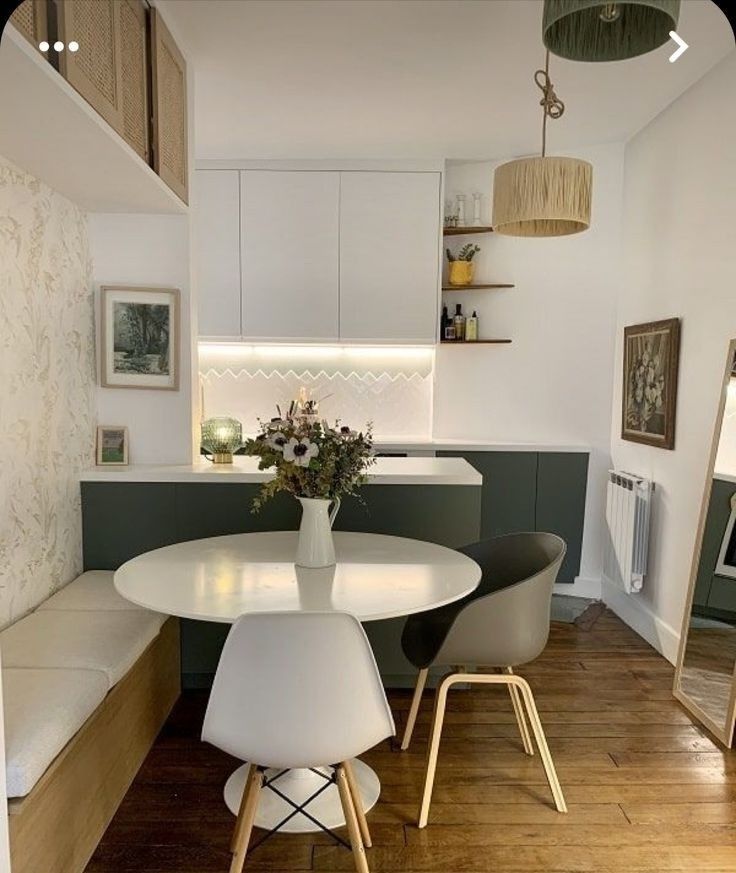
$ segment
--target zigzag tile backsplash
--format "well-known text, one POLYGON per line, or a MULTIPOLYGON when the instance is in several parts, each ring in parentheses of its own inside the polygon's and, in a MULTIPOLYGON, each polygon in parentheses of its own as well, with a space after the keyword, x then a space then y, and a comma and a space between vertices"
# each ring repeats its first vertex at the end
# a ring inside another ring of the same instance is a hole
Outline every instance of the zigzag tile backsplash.
POLYGON ((314 398, 320 400, 320 412, 328 420, 338 419, 359 430, 372 421, 375 436, 385 438, 427 438, 430 434, 433 367, 432 349, 362 349, 336 347, 279 349, 279 347, 223 346, 200 344, 200 376, 204 416, 229 415, 241 421, 245 433, 254 433, 258 426, 258 420, 274 416, 276 403, 284 409, 304 385, 314 398))

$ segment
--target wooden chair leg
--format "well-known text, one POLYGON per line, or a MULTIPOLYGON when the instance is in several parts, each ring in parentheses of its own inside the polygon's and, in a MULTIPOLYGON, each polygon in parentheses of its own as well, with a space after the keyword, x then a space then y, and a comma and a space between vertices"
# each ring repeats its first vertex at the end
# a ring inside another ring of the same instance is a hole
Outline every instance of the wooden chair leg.
POLYGON ((354 770, 350 761, 345 761, 343 765, 344 766, 348 784, 364 846, 368 848, 372 847, 372 842, 368 825, 358 784, 354 774, 354 770))
POLYGON ((549 750, 530 686, 525 680, 515 675, 514 680, 518 686, 523 698, 548 781, 557 810, 562 813, 567 812, 567 808, 551 755, 549 750))
POLYGON ((340 798, 347 825, 357 873, 370 873, 365 854, 365 848, 363 843, 356 813, 349 786, 345 764, 341 763, 337 768, 337 781, 340 798))
POLYGON ((230 868, 230 873, 242 873, 258 804, 260 792, 263 782, 263 772, 257 767, 251 764, 242 798, 236 823, 231 849, 233 856, 230 868))
POLYGON ((428 674, 428 667, 419 671, 413 696, 401 745, 401 751, 408 749, 411 740, 419 709, 422 695, 425 687, 428 674))
MULTIPOLYGON (((508 684, 509 691, 520 734, 522 741, 525 753, 530 756, 534 755, 534 748, 529 731, 524 713, 523 705, 518 688, 512 684, 508 684)), ((513 671, 511 667, 504 667, 503 672, 508 675, 513 675, 513 671)))
MULTIPOLYGON (((442 679, 436 693, 430 737, 428 748, 427 766, 424 787, 418 817, 418 828, 426 827, 436 771, 439 747, 446 705, 447 692, 454 682, 461 681, 458 674, 450 674, 442 679)), ((467 680, 468 676, 464 674, 463 679, 467 680)))

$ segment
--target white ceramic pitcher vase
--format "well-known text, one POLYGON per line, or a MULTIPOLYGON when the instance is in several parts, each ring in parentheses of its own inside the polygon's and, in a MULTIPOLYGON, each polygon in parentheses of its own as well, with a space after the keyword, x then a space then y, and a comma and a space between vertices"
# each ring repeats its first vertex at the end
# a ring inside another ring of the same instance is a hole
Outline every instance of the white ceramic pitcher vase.
POLYGON ((334 566, 336 561, 332 531, 332 526, 340 506, 339 498, 333 501, 325 499, 299 497, 298 499, 302 506, 302 514, 295 562, 297 566, 307 568, 320 568, 334 566))

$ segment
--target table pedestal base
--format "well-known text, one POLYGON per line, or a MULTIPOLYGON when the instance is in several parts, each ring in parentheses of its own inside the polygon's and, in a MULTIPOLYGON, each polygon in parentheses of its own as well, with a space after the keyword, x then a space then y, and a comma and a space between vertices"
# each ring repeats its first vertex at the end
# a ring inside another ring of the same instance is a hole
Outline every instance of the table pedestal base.
MULTIPOLYGON (((298 805, 302 805, 309 797, 325 784, 325 779, 308 769, 295 769, 287 772, 274 782, 275 786, 298 805)), ((332 784, 308 805, 307 811, 328 828, 332 829, 344 826, 345 822, 337 786, 332 784)), ((267 788, 261 791, 255 822, 256 827, 268 830, 275 828, 293 809, 288 803, 267 788)), ((380 793, 380 783, 375 771, 360 760, 355 759, 351 762, 366 812, 376 804, 380 793)), ((237 815, 250 765, 246 764, 236 770, 229 778, 225 785, 224 796, 226 804, 232 813, 237 815)), ((281 828, 280 832, 299 833, 316 832, 320 829, 303 814, 297 813, 281 828)), ((270 768, 265 772, 268 779, 280 771, 270 768)), ((318 768, 329 775, 330 768, 318 768)))

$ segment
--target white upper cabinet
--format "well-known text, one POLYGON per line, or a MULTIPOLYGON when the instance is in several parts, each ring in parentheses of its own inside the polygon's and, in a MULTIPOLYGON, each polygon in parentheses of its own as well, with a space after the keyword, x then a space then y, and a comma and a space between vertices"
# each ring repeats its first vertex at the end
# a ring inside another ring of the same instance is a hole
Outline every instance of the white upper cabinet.
POLYGON ((340 174, 336 172, 246 171, 241 173, 242 305, 242 334, 249 339, 315 340, 332 341, 339 339, 339 290, 338 286, 339 206, 340 174))
POLYGON ((347 341, 436 342, 439 292, 440 174, 428 172, 343 172, 341 176, 340 212, 340 339, 347 341))
POLYGON ((241 334, 240 289, 240 217, 239 172, 235 170, 200 170, 195 173, 194 227, 198 304, 198 332, 201 337, 228 339, 239 338, 241 334))

